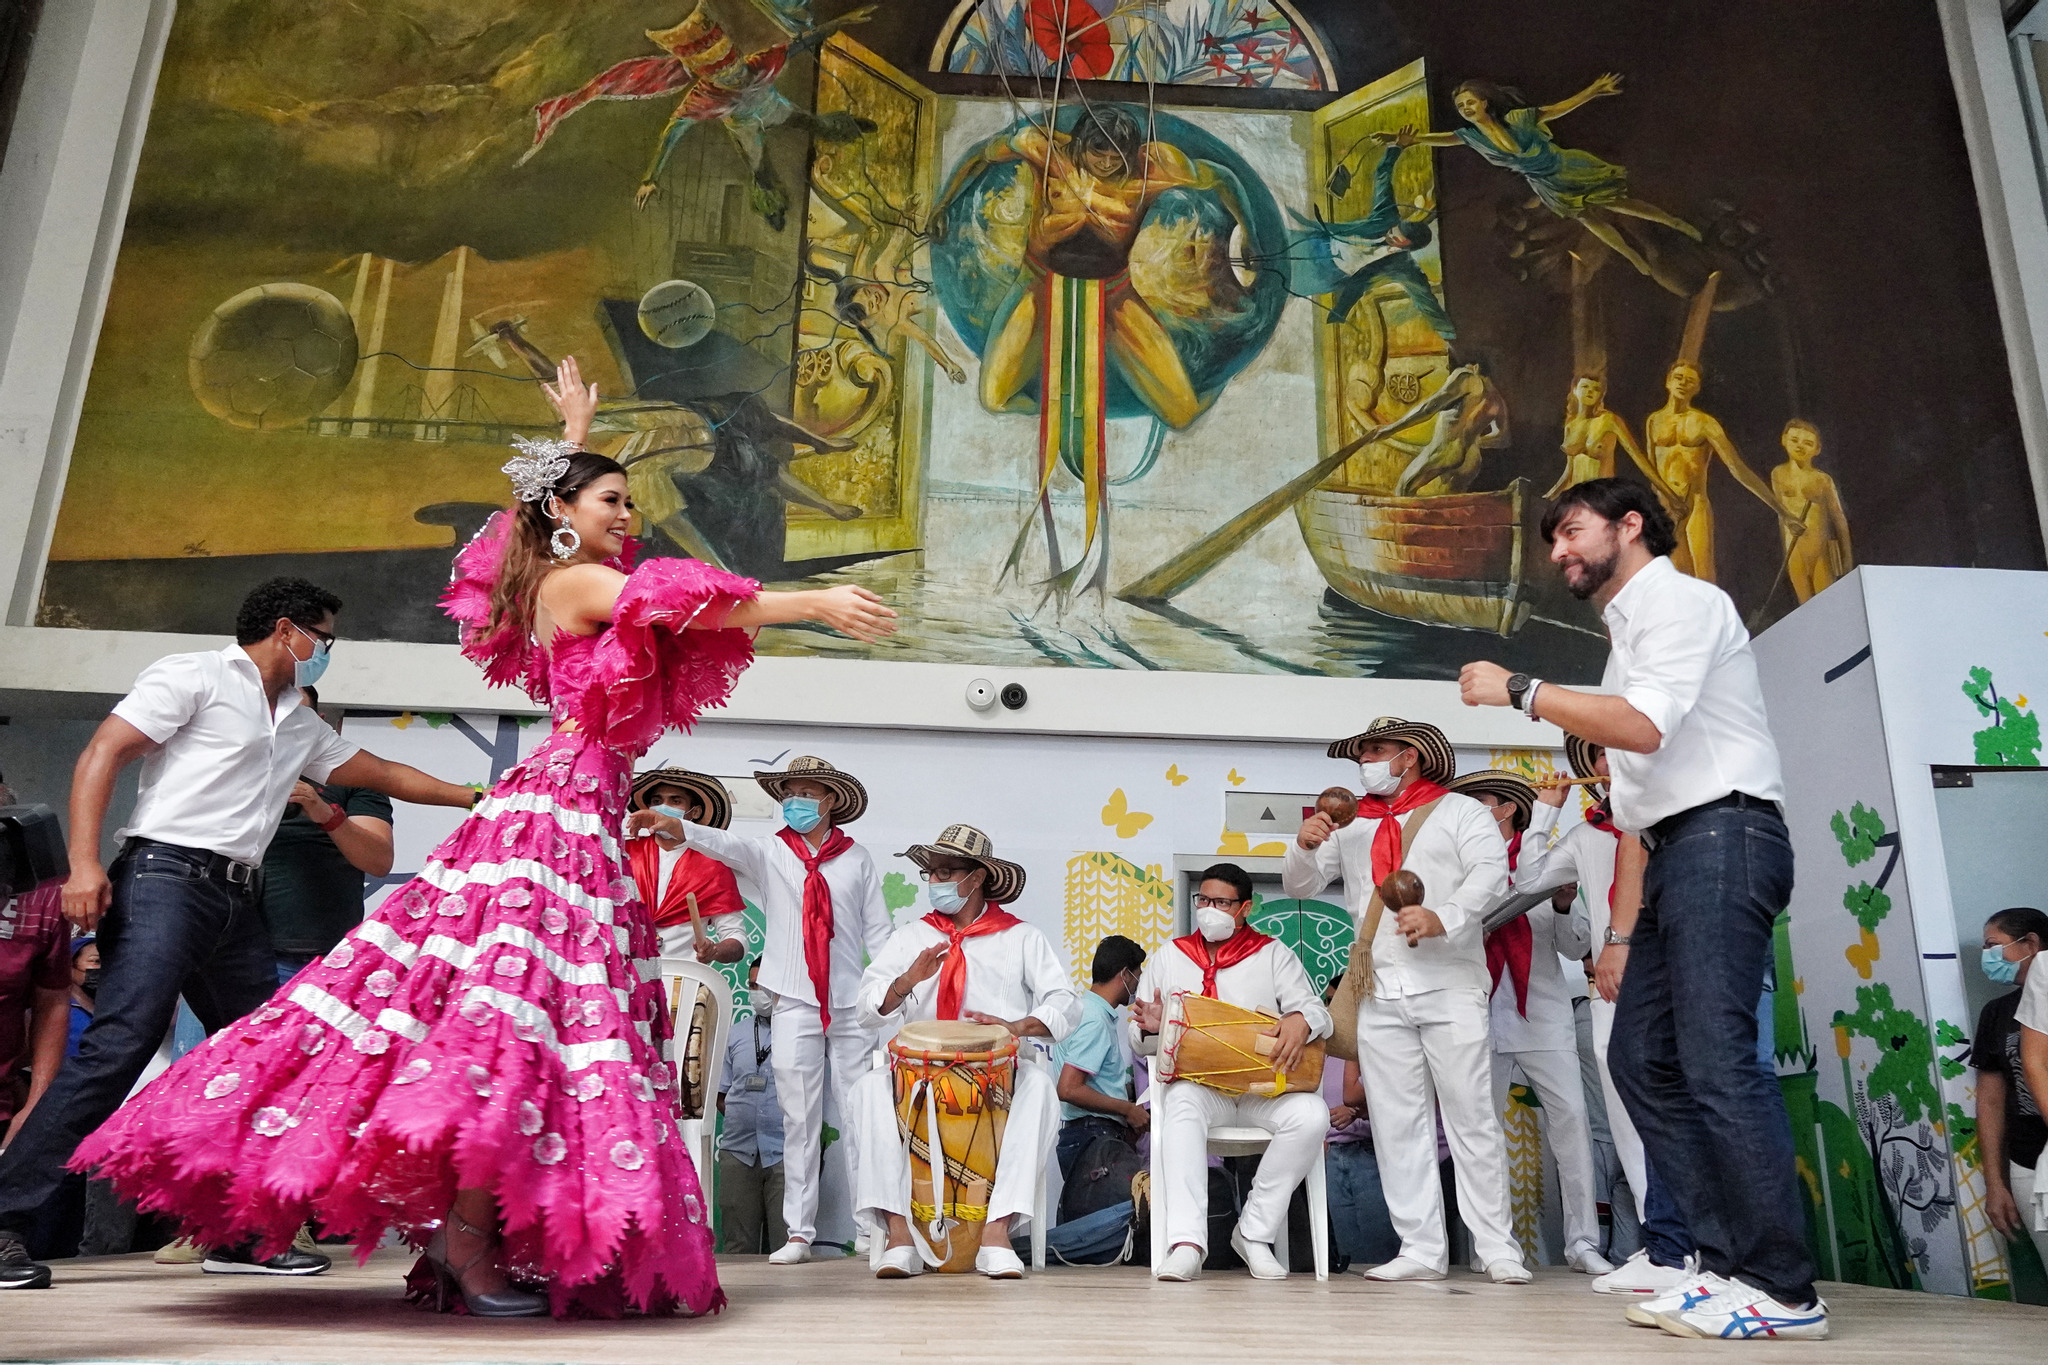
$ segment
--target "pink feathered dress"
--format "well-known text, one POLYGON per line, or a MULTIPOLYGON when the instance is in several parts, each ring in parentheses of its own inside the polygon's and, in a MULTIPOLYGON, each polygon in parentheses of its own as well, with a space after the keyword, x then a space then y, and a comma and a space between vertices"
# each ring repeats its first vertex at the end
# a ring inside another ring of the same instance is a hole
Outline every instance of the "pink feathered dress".
MULTIPOLYGON (((670 1023, 655 966, 658 943, 618 844, 633 762, 662 732, 722 703, 752 654, 744 631, 684 629, 701 612, 716 621, 758 585, 691 560, 655 559, 631 572, 609 627, 593 637, 560 637, 551 656, 505 635, 464 647, 497 682, 517 681, 555 710, 553 735, 500 781, 409 883, 255 1013, 208 1039, 118 1112, 80 1147, 72 1165, 112 1180, 123 1195, 178 1219, 187 1233, 213 1246, 259 1236, 266 1255, 281 1250, 304 1220, 354 1239, 363 1260, 392 1228, 417 1247, 439 1226, 457 1188, 488 1187, 503 1207, 505 1268, 518 1280, 547 1286, 555 1315, 711 1312, 724 1304, 713 1261, 712 1217, 679 1130, 670 1023)), ((503 514, 461 554, 445 608, 473 630, 483 625, 507 519, 503 514)))

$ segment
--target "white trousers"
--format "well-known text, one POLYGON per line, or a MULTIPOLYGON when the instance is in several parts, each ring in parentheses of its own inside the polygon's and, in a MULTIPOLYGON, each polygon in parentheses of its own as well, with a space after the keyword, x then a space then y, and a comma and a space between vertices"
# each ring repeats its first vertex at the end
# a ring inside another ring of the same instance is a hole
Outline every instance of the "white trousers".
POLYGON ((1522 1263, 1522 1250, 1512 1235, 1504 1138, 1492 1097, 1488 995, 1478 988, 1454 987, 1405 996, 1366 999, 1361 1005, 1357 1032, 1360 1067, 1383 1189, 1402 1255, 1440 1272, 1448 1270, 1448 1246, 1437 1155, 1435 1112, 1439 1107, 1453 1160, 1460 1215, 1472 1236, 1475 1256, 1483 1266, 1502 1260, 1522 1263))
POLYGON ((1601 1244, 1595 1194, 1591 1137, 1585 1099, 1585 1083, 1577 1052, 1547 1049, 1493 1054, 1493 1099, 1496 1114, 1504 1116, 1514 1072, 1518 1067, 1539 1099, 1542 1129, 1556 1165, 1567 1255, 1580 1250, 1597 1251, 1601 1244))
POLYGON ((2008 1162, 2008 1182, 2020 1215, 2022 1226, 2028 1229, 2035 1247, 2044 1266, 2048 1266, 2048 1228, 2036 1221, 2034 1196, 2041 1176, 2048 1171, 2048 1153, 2044 1153, 2041 1165, 2032 1168, 2008 1162))
POLYGON ((872 1068, 875 1034, 859 1026, 853 1006, 834 1016, 829 1034, 823 1029, 819 1007, 782 996, 771 1018, 772 1065, 784 1121, 785 1161, 784 1217, 791 1240, 815 1241, 826 1089, 829 1080, 843 1126, 849 1170, 858 1169, 859 1147, 856 1123, 851 1122, 851 1085, 872 1068))
POLYGON ((1609 1064, 1609 1046, 1616 1006, 1602 999, 1596 993, 1589 999, 1595 1052, 1598 1063, 1611 1139, 1634 1200, 1639 1220, 1646 1218, 1646 1161, 1642 1142, 1615 1087, 1609 1064))
POLYGON ((1153 1143, 1166 1142, 1159 1163, 1168 1247, 1189 1243, 1208 1252, 1208 1133, 1213 1126, 1263 1127, 1274 1135, 1259 1161, 1252 1188, 1237 1222, 1246 1241, 1274 1244, 1285 1236, 1287 1210, 1294 1188, 1306 1178, 1320 1154, 1329 1125, 1329 1108, 1319 1093, 1301 1091, 1274 1097, 1230 1096, 1189 1081, 1172 1081, 1163 1088, 1163 1112, 1155 1106, 1153 1143))
MULTIPOLYGON (((1047 1162, 1057 1140, 1059 1108, 1055 1085, 1042 1066, 1020 1064, 999 1150, 989 1205, 989 1219, 1012 1217, 1011 1233, 1024 1231, 1034 1213, 1047 1162)), ((848 1126, 854 1131, 859 1162, 854 1181, 855 1211, 869 1215, 878 1228, 885 1213, 910 1217, 912 1177, 910 1153, 899 1126, 890 1070, 872 1070, 853 1086, 848 1126)))

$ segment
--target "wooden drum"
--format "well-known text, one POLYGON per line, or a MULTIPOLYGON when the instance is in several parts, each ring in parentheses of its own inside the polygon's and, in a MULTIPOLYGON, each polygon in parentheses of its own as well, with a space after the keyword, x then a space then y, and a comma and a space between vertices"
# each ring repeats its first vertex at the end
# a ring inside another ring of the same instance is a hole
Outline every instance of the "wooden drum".
POLYGON ((1275 1069, 1269 1060, 1278 1040, 1267 1034, 1278 1022, 1273 1016, 1189 992, 1175 992, 1167 997, 1162 1013, 1158 1061, 1161 1081, 1189 1080, 1227 1094, 1272 1097, 1296 1091, 1319 1092, 1324 1069, 1325 1047, 1321 1040, 1309 1041, 1298 1064, 1285 1074, 1275 1069))
POLYGON ((973 1270, 1015 1082, 1017 1046, 1007 1028, 961 1021, 923 1021, 906 1024, 889 1044, 894 1096, 900 1131, 909 1144, 912 1176, 912 1227, 935 1269, 948 1273, 973 1270), (931 1154, 935 1146, 940 1154, 936 1179, 931 1154))

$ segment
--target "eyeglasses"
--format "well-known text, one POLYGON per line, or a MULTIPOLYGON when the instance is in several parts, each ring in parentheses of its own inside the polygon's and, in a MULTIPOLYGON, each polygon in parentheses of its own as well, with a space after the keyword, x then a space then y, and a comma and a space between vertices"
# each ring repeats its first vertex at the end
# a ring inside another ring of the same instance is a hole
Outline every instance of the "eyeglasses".
POLYGON ((1193 897, 1193 903, 1198 908, 1230 909, 1245 902, 1239 898, 1219 898, 1198 894, 1193 897))
POLYGON ((337 637, 331 633, 315 627, 305 627, 287 619, 287 624, 313 642, 317 650, 326 651, 333 646, 337 637))
POLYGON ((975 867, 965 868, 939 868, 922 870, 919 874, 921 880, 927 883, 934 881, 956 881, 979 869, 975 867))

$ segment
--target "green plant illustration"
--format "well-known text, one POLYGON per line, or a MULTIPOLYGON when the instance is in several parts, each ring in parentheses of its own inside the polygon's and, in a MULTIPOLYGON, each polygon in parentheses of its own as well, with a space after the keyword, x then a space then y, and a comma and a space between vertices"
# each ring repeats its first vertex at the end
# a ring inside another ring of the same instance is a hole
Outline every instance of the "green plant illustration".
POLYGON ((891 871, 883 877, 882 892, 885 905, 894 920, 896 912, 916 903, 919 893, 916 885, 903 873, 891 871))
POLYGON ((1962 690, 1981 715, 1993 718, 1990 725, 1974 732, 1975 760, 1981 766, 2030 766, 2038 763, 2041 744, 2040 724, 2037 716, 2011 699, 2000 697, 1988 669, 1979 666, 1971 668, 1962 690))
POLYGON ((1846 815, 1837 810, 1830 821, 1831 828, 1841 848, 1846 862, 1853 867, 1861 864, 1874 856, 1887 831, 1882 816, 1858 801, 1846 815))

